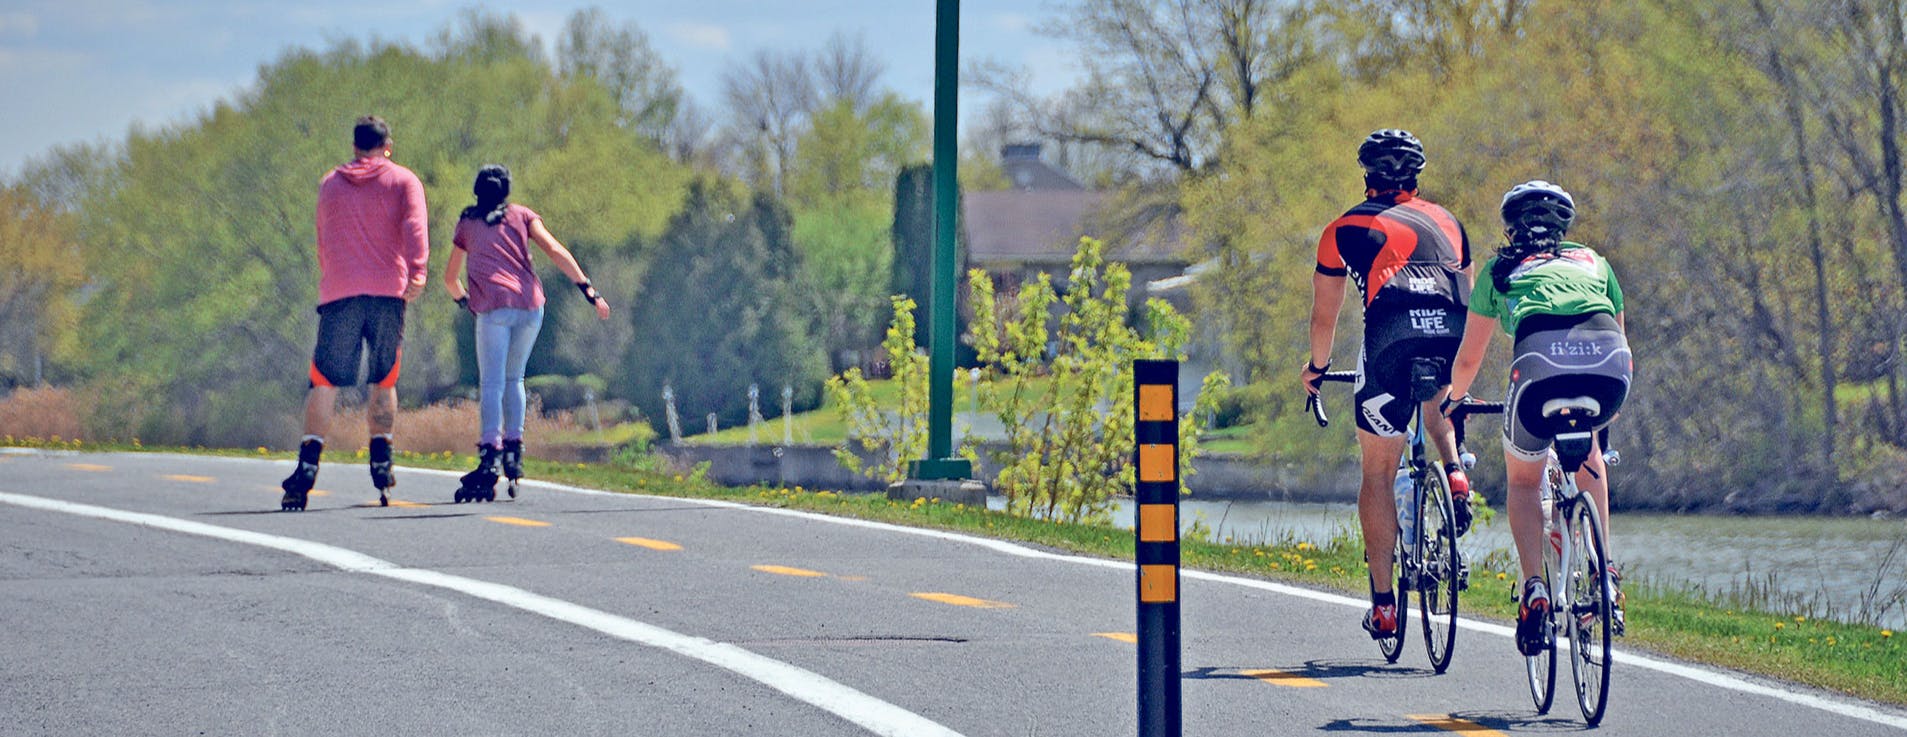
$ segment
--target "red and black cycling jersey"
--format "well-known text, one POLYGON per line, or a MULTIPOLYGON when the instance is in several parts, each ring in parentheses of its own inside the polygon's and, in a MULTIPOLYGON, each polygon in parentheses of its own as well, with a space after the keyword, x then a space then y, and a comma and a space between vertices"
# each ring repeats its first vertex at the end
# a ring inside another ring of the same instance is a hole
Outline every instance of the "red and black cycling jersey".
POLYGON ((1392 309, 1434 303, 1466 306, 1471 286, 1459 273, 1472 263, 1467 234, 1458 220, 1442 207, 1405 191, 1374 195, 1326 226, 1318 245, 1316 272, 1328 276, 1350 276, 1358 286, 1367 312, 1380 303, 1392 309))

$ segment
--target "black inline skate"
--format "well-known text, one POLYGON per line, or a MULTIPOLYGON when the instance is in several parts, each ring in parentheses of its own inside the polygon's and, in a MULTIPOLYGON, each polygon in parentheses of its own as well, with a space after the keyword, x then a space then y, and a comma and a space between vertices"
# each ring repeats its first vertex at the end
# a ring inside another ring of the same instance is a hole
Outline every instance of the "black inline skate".
POLYGON ((281 500, 281 511, 301 511, 306 508, 308 495, 315 484, 322 447, 322 441, 312 439, 301 443, 297 467, 293 471, 281 484, 284 494, 281 500))
POLYGON ((493 446, 480 444, 478 465, 475 469, 460 478, 460 486, 454 497, 456 503, 483 501, 487 502, 494 501, 496 497, 495 486, 499 477, 499 464, 501 450, 493 446))
POLYGON ((395 485, 392 461, 392 447, 389 437, 377 436, 370 439, 369 454, 369 472, 374 486, 378 489, 380 495, 379 506, 389 506, 390 498, 390 491, 395 485))
POLYGON ((502 442, 501 461, 502 474, 508 481, 507 490, 509 497, 513 499, 517 496, 518 483, 522 477, 523 445, 521 439, 507 439, 502 442))

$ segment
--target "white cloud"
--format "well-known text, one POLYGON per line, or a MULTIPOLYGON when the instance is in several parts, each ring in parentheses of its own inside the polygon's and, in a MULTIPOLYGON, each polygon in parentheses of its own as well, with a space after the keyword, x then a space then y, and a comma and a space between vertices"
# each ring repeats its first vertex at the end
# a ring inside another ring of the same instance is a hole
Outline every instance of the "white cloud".
POLYGON ((23 12, 0 13, 0 38, 19 39, 30 39, 36 36, 40 26, 39 19, 35 15, 23 12))
POLYGON ((693 47, 725 51, 731 47, 731 34, 727 28, 712 24, 688 22, 672 23, 665 27, 667 34, 686 45, 693 47))

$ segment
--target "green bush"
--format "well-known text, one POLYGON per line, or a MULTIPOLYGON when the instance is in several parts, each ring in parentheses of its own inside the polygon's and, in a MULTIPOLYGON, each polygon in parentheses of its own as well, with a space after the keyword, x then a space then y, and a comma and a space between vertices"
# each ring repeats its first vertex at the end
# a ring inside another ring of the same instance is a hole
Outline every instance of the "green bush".
POLYGON ((599 403, 604 400, 607 384, 601 377, 585 374, 574 377, 551 374, 525 378, 525 391, 540 398, 543 411, 550 412, 585 409, 591 399, 599 403))

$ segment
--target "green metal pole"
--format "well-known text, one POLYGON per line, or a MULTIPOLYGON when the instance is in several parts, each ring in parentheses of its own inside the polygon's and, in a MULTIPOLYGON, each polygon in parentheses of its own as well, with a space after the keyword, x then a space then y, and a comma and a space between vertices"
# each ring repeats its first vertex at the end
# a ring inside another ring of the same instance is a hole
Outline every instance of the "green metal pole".
POLYGON ((937 0, 933 163, 935 211, 935 242, 931 296, 930 345, 929 430, 928 457, 913 464, 911 478, 927 480, 970 479, 971 467, 967 460, 954 457, 951 439, 952 385, 954 363, 957 232, 957 123, 959 0, 937 0))

